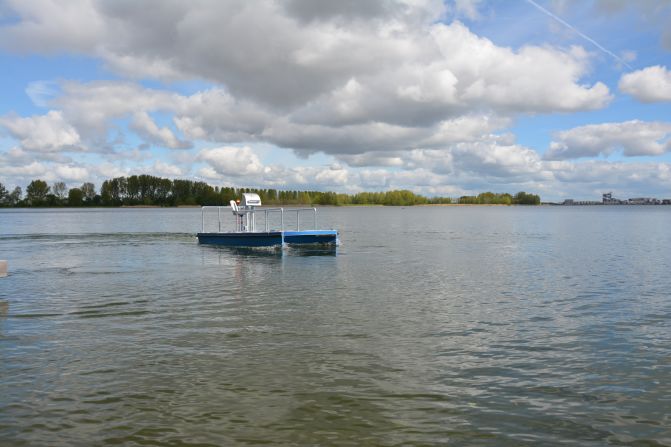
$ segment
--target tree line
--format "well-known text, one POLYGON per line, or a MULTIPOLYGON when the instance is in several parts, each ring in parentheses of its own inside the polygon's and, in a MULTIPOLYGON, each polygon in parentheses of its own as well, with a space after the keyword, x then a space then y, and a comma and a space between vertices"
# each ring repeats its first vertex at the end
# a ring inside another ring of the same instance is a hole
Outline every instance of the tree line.
POLYGON ((458 199, 458 203, 463 204, 489 204, 510 205, 514 204, 527 205, 539 205, 541 202, 540 196, 534 194, 523 192, 519 192, 513 196, 513 195, 506 193, 499 193, 485 192, 475 196, 463 196, 458 199))
POLYGON ((146 175, 135 175, 105 180, 98 191, 93 183, 85 182, 81 186, 68 189, 64 182, 56 182, 50 185, 44 180, 34 180, 26 187, 25 196, 19 185, 10 191, 0 182, 0 206, 11 207, 30 207, 135 206, 226 205, 232 200, 240 198, 243 193, 257 193, 265 205, 371 205, 408 206, 430 204, 511 204, 540 205, 540 196, 523 192, 515 194, 486 192, 475 196, 463 196, 457 199, 446 197, 426 197, 407 190, 395 190, 383 192, 362 192, 354 194, 348 194, 332 192, 223 187, 214 187, 204 182, 181 179, 170 179, 146 175))

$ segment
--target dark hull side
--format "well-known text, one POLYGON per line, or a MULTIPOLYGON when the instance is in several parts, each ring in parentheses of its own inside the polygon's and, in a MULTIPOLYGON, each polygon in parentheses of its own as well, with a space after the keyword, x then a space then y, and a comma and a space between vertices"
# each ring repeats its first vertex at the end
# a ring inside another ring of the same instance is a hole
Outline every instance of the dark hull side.
POLYGON ((279 246, 283 244, 296 245, 336 245, 338 241, 336 230, 309 230, 305 231, 265 232, 243 233, 197 233, 199 244, 206 244, 243 247, 260 247, 279 246))
POLYGON ((286 244, 337 244, 337 231, 333 230, 314 230, 310 231, 284 231, 284 240, 286 244))
POLYGON ((265 247, 278 245, 282 245, 282 233, 279 232, 262 233, 197 233, 199 244, 207 244, 228 246, 249 247, 265 247))

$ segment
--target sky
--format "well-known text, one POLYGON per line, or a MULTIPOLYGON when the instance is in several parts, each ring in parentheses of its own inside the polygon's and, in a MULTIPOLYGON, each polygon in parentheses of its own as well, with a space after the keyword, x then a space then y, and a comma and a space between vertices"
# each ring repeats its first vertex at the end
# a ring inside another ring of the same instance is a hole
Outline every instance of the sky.
POLYGON ((210 185, 347 192, 407 189, 425 195, 454 197, 482 192, 534 192, 549 202, 568 198, 598 200, 605 191, 619 198, 648 196, 671 199, 671 0, 494 0, 338 0, 193 0, 65 0, 0 0, 0 184, 24 187, 32 180, 63 181, 70 187, 136 173, 204 181, 210 185))

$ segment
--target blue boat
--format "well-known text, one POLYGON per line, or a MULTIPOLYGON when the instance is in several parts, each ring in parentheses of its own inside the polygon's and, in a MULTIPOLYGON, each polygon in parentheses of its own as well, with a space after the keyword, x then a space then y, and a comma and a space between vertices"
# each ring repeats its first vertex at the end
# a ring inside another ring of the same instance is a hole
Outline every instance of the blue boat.
POLYGON ((240 205, 236 201, 230 200, 230 207, 206 206, 201 208, 202 226, 202 231, 197 234, 199 244, 207 244, 238 247, 273 247, 314 245, 319 246, 336 246, 339 242, 337 230, 317 230, 316 225, 317 208, 261 208, 261 201, 259 195, 252 193, 244 193, 240 205), (235 217, 235 226, 234 231, 222 231, 222 210, 231 211, 235 217), (206 215, 209 210, 217 210, 217 231, 210 232, 206 231, 206 215), (312 214, 313 229, 307 230, 301 230, 301 215, 306 213, 312 214), (285 214, 295 215, 295 230, 285 230, 285 214), (257 229, 257 213, 263 215, 263 231, 257 229), (273 216, 279 219, 278 228, 272 228, 271 220, 273 216))

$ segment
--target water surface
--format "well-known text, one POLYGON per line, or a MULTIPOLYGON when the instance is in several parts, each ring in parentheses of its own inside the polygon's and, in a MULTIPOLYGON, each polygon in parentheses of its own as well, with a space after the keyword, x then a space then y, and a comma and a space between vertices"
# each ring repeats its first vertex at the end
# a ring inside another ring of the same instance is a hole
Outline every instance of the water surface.
POLYGON ((198 246, 195 236, 201 225, 199 209, 0 210, 0 258, 9 260, 10 276, 0 279, 0 445, 372 445, 671 445, 671 207, 378 207, 319 209, 320 227, 340 229, 342 245, 336 251, 254 251, 198 246))

